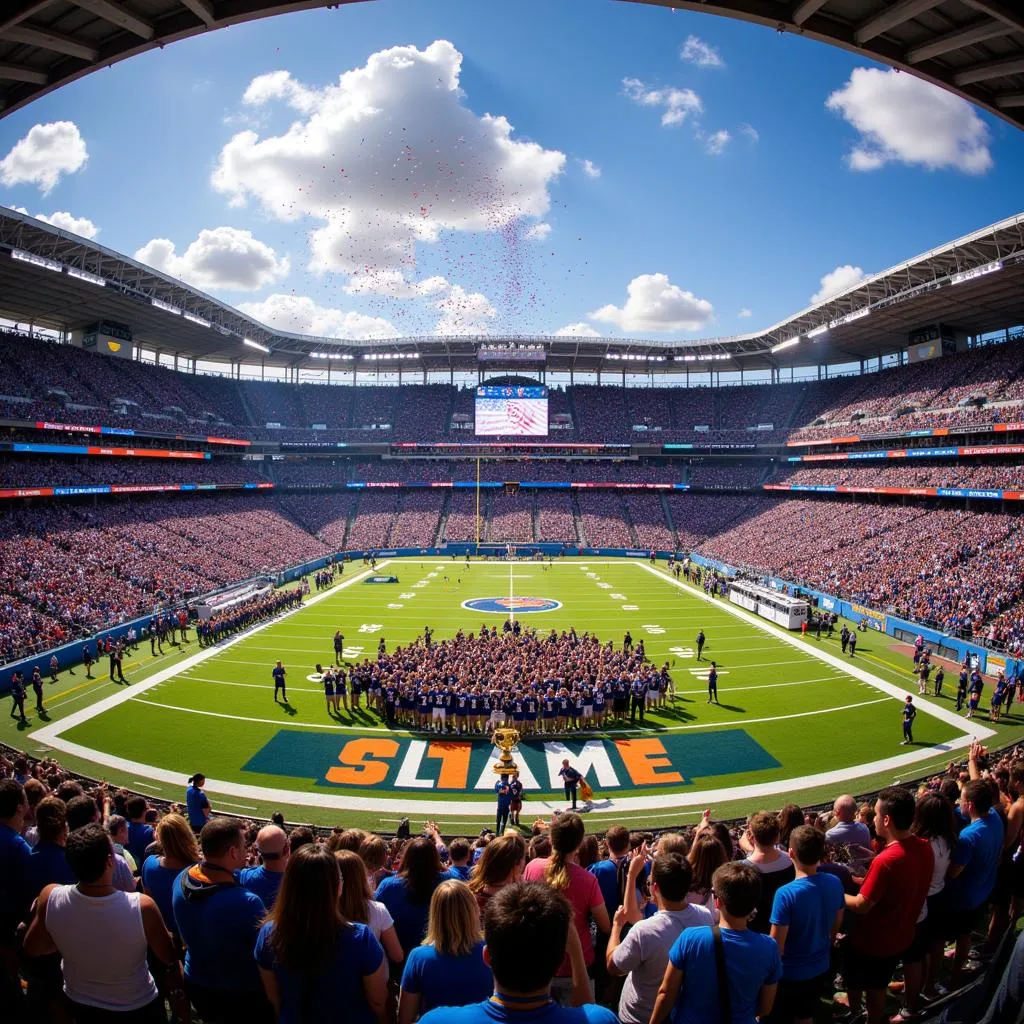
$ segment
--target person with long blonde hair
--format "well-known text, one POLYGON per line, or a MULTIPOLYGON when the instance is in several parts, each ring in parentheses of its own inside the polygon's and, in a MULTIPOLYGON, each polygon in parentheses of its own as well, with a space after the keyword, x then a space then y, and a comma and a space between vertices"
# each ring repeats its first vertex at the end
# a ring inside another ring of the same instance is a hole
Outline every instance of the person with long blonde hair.
POLYGON ((312 1020, 335 1020, 342 1013, 347 1024, 386 1024, 387 980, 383 949, 367 925, 346 920, 341 909, 342 880, 336 856, 317 844, 306 844, 291 854, 277 899, 256 939, 255 957, 266 993, 273 1007, 278 1024, 300 1024, 312 1020))
MULTIPOLYGON (((531 860, 524 871, 523 880, 527 882, 543 882, 555 889, 567 898, 573 910, 575 924, 582 945, 583 959, 589 974, 596 958, 590 931, 590 919, 594 921, 599 932, 609 934, 611 925, 607 909, 597 880, 594 875, 576 863, 576 854, 584 839, 584 823, 578 814, 566 813, 555 818, 550 826, 551 853, 548 858, 531 860)), ((552 983, 552 995, 559 1003, 567 1003, 571 997, 572 985, 572 965, 567 954, 552 983)))
POLYGON ((490 842, 484 849, 480 858, 474 866, 468 884, 476 899, 482 913, 488 901, 504 887, 520 880, 526 863, 527 848, 524 839, 517 833, 507 833, 490 842))
POLYGON ((367 924, 384 949, 391 962, 400 964, 404 958, 404 953, 397 936, 391 914, 383 903, 373 900, 364 862, 357 854, 347 850, 341 850, 334 853, 342 877, 341 911, 346 920, 353 922, 367 924))
POLYGON ((431 900, 425 943, 409 952, 402 978, 399 1005, 399 1024, 411 1024, 420 1015, 437 1006, 462 1006, 488 999, 493 990, 493 977, 482 953, 484 944, 479 910, 475 897, 466 883, 453 879, 441 883, 435 890, 431 900))
POLYGON ((156 903, 170 932, 176 937, 178 933, 172 907, 172 890, 174 881, 182 871, 198 863, 200 859, 199 847, 191 827, 182 815, 171 813, 164 816, 156 825, 156 838, 162 852, 147 857, 142 864, 141 874, 144 890, 156 903))

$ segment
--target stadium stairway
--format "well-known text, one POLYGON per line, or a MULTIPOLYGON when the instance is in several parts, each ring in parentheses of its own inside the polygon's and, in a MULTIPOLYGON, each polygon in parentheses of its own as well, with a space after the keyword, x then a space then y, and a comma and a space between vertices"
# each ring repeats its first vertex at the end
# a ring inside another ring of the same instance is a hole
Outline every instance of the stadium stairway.
POLYGON ((437 529, 433 542, 434 546, 439 547, 442 545, 447 526, 448 517, 450 512, 451 496, 449 491, 445 496, 438 522, 437 529))
POLYGON ((674 547, 678 548, 678 537, 667 496, 663 491, 659 495, 663 516, 667 527, 674 540, 674 547))
POLYGON ((618 498, 619 504, 622 510, 622 517, 628 529, 631 543, 633 547, 640 547, 639 540, 633 520, 628 506, 621 494, 614 495, 618 498))
POLYGON ((245 389, 241 387, 240 382, 232 382, 240 401, 241 405, 245 412, 250 425, 258 425, 258 422, 254 415, 252 410, 246 398, 245 389))
POLYGON ((570 499, 571 501, 574 526, 577 544, 583 547, 586 543, 581 514, 576 495, 572 494, 570 499))

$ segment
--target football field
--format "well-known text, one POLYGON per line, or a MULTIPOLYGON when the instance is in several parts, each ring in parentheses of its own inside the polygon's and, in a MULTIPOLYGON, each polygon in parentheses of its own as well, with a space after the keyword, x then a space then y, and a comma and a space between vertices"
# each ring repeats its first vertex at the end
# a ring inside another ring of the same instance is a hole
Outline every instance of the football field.
POLYGON ((413 640, 430 624, 436 639, 501 623, 512 613, 524 629, 588 631, 619 646, 627 629, 656 666, 669 663, 676 695, 643 722, 524 740, 516 753, 527 794, 526 819, 565 805, 556 774, 564 756, 581 769, 596 792, 591 816, 641 822, 692 820, 702 807, 777 806, 798 795, 857 787, 844 778, 880 783, 920 774, 989 730, 981 718, 969 723, 953 713, 949 701, 920 698, 913 747, 900 747, 901 706, 910 675, 899 681, 892 663, 870 653, 891 638, 863 633, 857 658, 842 656, 838 640, 802 639, 670 578, 666 571, 638 561, 568 558, 554 563, 461 561, 412 558, 380 562, 375 575, 396 575, 398 583, 368 582, 371 573, 355 565, 333 589, 309 597, 301 609, 213 648, 184 647, 145 675, 129 671, 130 685, 103 684, 101 700, 66 704, 30 736, 32 753, 44 750, 144 791, 179 797, 187 776, 202 771, 214 806, 252 815, 287 808, 289 819, 386 827, 406 815, 468 827, 491 820, 494 750, 486 739, 390 730, 368 710, 330 716, 314 665, 332 663, 334 630, 343 631, 347 662, 374 656, 382 639, 389 649, 413 640), (274 702, 271 669, 278 658, 287 668, 289 705, 274 702), (718 662, 720 706, 706 703, 707 660, 718 662), (694 638, 700 629, 707 635, 703 662, 697 662, 694 638))

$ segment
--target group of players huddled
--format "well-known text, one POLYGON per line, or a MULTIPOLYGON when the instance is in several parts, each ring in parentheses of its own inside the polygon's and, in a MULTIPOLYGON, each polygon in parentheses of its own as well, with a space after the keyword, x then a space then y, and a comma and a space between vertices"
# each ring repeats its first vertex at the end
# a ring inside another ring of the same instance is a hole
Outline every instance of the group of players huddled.
POLYGON ((274 591, 262 597, 257 597, 204 620, 199 620, 196 625, 199 646, 211 646, 230 635, 245 629, 254 624, 301 605, 303 596, 308 590, 308 583, 305 588, 301 585, 287 590, 274 591))
MULTIPOLYGON (((526 736, 602 728, 639 717, 643 721, 645 708, 663 707, 669 697, 675 698, 667 661, 660 670, 646 658, 642 640, 635 644, 627 632, 620 647, 574 629, 544 635, 508 621, 501 628, 482 625, 477 633, 459 631, 453 638, 435 642, 429 627, 410 644, 389 650, 381 637, 375 659, 350 664, 343 660, 344 637, 340 630, 335 635, 335 666, 316 667, 330 714, 354 716, 365 711, 377 713, 386 725, 443 734, 486 735, 503 726, 513 726, 526 736)), ((285 667, 280 662, 274 667, 275 695, 284 689, 285 667)))

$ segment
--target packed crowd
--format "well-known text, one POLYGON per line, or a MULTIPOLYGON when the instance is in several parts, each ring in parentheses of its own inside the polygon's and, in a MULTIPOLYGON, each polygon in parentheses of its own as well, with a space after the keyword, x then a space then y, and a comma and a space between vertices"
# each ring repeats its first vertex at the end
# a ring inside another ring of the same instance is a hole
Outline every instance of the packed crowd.
POLYGON ((266 480, 260 464, 229 459, 195 460, 115 457, 107 458, 50 458, 21 457, 0 461, 0 487, 19 487, 80 486, 92 484, 128 485, 133 484, 167 484, 210 483, 214 484, 253 483, 266 480))
POLYGON ((842 794, 822 813, 790 804, 732 824, 705 811, 698 825, 655 834, 615 824, 596 835, 571 810, 525 825, 509 823, 507 779, 495 783, 499 828, 472 839, 445 837, 430 822, 415 839, 406 820, 393 840, 353 827, 319 832, 304 826, 250 822, 215 814, 201 773, 190 777, 182 804, 167 804, 71 776, 55 761, 0 755, 0 998, 11 1021, 167 1021, 220 1024, 335 1020, 340 1008, 353 1024, 478 1024, 530 1019, 535 1024, 701 1024, 724 1020, 803 1024, 831 1011, 836 1019, 876 1024, 934 1020, 1012 1024, 1024 997, 1024 937, 1014 942, 1013 925, 1024 910, 1024 862, 1019 855, 1024 817, 1024 763, 1020 749, 993 757, 975 743, 967 761, 913 787, 890 787, 861 802, 842 794), (989 964, 987 985, 964 990, 989 964))
POLYGON ((501 628, 481 626, 479 633, 458 632, 452 640, 434 641, 429 629, 413 643, 388 652, 382 640, 377 656, 324 675, 325 688, 342 698, 346 712, 354 712, 364 707, 377 713, 386 725, 451 734, 490 734, 495 728, 513 725, 525 735, 605 727, 611 723, 664 704, 670 688, 667 662, 660 670, 646 659, 642 640, 634 644, 629 634, 618 649, 611 641, 603 644, 589 633, 524 630, 518 621, 506 621, 501 628))
POLYGON ((999 463, 924 465, 914 462, 895 464, 880 461, 872 465, 808 466, 781 473, 769 482, 793 485, 837 485, 868 488, 889 487, 936 487, 998 489, 1024 489, 1024 471, 1019 463, 999 463))
POLYGON ((0 658, 5 662, 20 654, 44 650, 127 619, 147 614, 157 605, 169 604, 266 571, 280 569, 329 553, 333 550, 282 514, 272 500, 255 497, 230 497, 218 499, 154 500, 90 506, 65 505, 6 512, 0 524, 0 658))
MULTIPOLYGON (((278 440, 432 439, 466 434, 472 420, 474 391, 443 384, 415 384, 393 387, 245 381, 183 373, 138 362, 99 356, 74 347, 0 332, 0 372, 4 374, 6 398, 0 402, 0 416, 67 421, 68 417, 150 424, 155 430, 168 423, 219 424, 223 435, 278 440)), ((770 385, 634 388, 582 385, 549 392, 549 417, 553 435, 576 441, 639 441, 656 432, 659 441, 777 443, 790 435, 804 439, 836 433, 835 426, 878 431, 1020 418, 1020 405, 999 405, 1024 401, 1024 358, 1019 340, 943 358, 867 374, 822 381, 770 385)))

